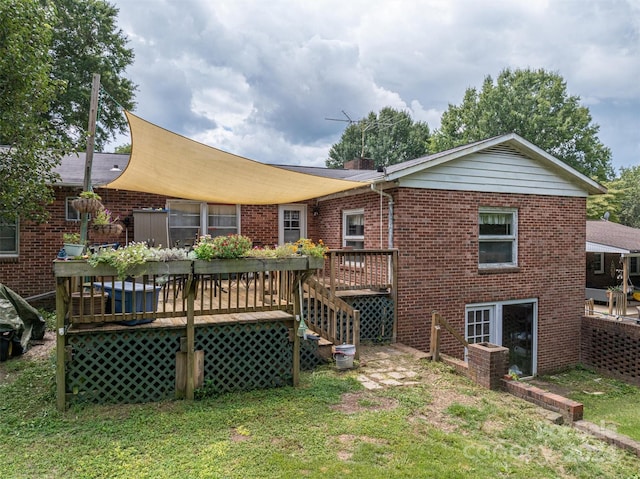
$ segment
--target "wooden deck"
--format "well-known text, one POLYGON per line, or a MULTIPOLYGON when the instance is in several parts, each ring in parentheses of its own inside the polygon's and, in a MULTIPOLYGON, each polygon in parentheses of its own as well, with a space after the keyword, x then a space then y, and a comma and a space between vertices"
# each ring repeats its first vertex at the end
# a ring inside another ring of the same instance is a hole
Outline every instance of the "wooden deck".
MULTIPOLYGON (((69 329, 69 334, 79 334, 109 331, 124 331, 132 328, 147 329, 155 329, 159 328, 168 329, 182 329, 187 327, 187 319, 185 315, 179 317, 164 317, 158 318, 151 322, 132 326, 121 324, 117 322, 92 323, 76 324, 72 325, 69 329)), ((293 314, 280 310, 272 310, 270 311, 242 312, 236 313, 205 315, 195 316, 194 323, 195 327, 211 324, 219 324, 271 322, 279 320, 294 320, 293 314)))

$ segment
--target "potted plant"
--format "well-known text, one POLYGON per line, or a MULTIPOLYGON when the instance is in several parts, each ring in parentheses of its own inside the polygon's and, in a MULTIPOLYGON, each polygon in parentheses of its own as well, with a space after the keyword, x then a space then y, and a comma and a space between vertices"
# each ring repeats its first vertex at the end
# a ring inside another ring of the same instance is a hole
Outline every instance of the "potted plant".
POLYGON ((63 239, 64 249, 67 257, 77 257, 82 256, 84 249, 84 244, 82 244, 79 233, 63 233, 63 239))
POLYGON ((93 229, 98 233, 113 236, 119 236, 124 228, 118 223, 119 217, 113 218, 112 213, 103 206, 95 213, 93 220, 93 229))
POLYGON ((80 193, 79 198, 74 199, 71 203, 74 209, 81 213, 92 213, 98 211, 102 207, 101 198, 99 195, 92 191, 84 191, 80 193))

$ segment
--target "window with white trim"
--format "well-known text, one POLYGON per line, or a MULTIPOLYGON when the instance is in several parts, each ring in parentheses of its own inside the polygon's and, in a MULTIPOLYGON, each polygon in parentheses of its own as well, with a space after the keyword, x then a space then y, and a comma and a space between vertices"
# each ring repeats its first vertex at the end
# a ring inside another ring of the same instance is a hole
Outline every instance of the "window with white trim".
POLYGON ((13 257, 18 256, 19 250, 19 219, 9 220, 0 216, 0 256, 9 256, 13 257))
POLYGON ((300 204, 289 204, 287 205, 279 205, 278 214, 279 244, 293 243, 302 238, 305 238, 307 234, 307 209, 306 205, 300 204))
POLYGON ((479 211, 479 267, 484 268, 506 267, 517 266, 517 210, 513 209, 493 208, 481 208, 479 211))
POLYGON ((537 327, 538 303, 536 299, 527 299, 523 300, 514 300, 490 303, 467 305, 465 309, 465 339, 471 344, 487 342, 509 348, 509 367, 519 375, 527 377, 535 375, 537 368, 537 327))
POLYGON ((181 247, 192 246, 199 236, 206 234, 215 236, 240 233, 240 205, 218 205, 186 200, 167 200, 167 206, 169 217, 169 240, 171 245, 177 245, 181 247))
POLYGON ((350 247, 354 249, 364 249, 364 209, 356 209, 352 210, 343 210, 343 247, 350 247))
POLYGON ((470 309, 467 310, 466 326, 466 338, 468 342, 474 344, 484 342, 491 342, 490 333, 491 330, 490 325, 493 320, 493 308, 489 307, 482 307, 484 308, 470 309))
POLYGON ((72 205, 72 201, 79 197, 65 197, 65 210, 66 214, 65 215, 66 221, 81 221, 81 215, 72 205))

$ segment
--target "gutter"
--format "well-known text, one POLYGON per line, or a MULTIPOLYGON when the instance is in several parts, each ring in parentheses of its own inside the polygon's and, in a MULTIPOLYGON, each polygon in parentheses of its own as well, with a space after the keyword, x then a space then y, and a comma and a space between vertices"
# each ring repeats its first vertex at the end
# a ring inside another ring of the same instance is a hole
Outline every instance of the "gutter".
POLYGON ((376 189, 373 183, 370 186, 372 191, 376 192, 382 196, 388 197, 388 248, 391 249, 393 248, 394 239, 393 234, 393 227, 394 205, 394 201, 392 195, 381 190, 376 189))

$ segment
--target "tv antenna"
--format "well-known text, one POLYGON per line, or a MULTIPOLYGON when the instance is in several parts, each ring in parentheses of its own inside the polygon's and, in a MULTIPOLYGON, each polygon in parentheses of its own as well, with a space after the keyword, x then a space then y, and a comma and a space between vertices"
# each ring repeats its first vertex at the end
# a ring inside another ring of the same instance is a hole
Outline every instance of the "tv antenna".
POLYGON ((370 122, 366 117, 358 120, 353 120, 344 110, 340 110, 345 117, 345 119, 339 118, 325 118, 325 120, 349 123, 349 125, 355 124, 360 128, 361 138, 361 152, 360 157, 364 159, 365 145, 365 135, 366 131, 376 128, 382 130, 386 128, 389 128, 405 120, 405 117, 395 122, 381 122, 376 119, 370 122))

